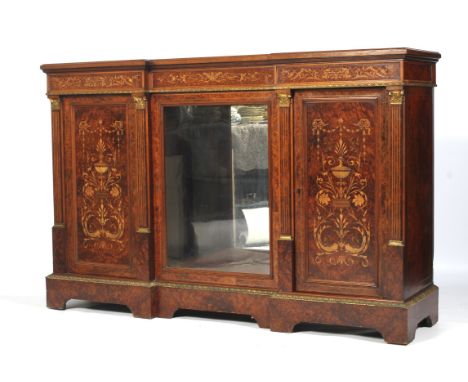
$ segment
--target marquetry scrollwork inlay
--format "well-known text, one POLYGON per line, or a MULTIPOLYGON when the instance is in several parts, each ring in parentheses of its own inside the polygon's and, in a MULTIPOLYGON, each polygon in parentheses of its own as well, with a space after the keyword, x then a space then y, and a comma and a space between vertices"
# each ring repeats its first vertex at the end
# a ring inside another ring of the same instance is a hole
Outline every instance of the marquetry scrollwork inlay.
POLYGON ((285 83, 310 82, 333 81, 369 80, 379 80, 398 79, 398 66, 387 64, 379 64, 365 65, 359 64, 351 65, 319 65, 299 66, 281 67, 278 71, 278 83, 285 83))
POLYGON ((138 72, 123 72, 118 73, 113 73, 62 75, 49 75, 49 91, 69 91, 82 90, 109 89, 136 89, 141 88, 143 83, 142 74, 138 72))
POLYGON ((124 248, 123 238, 125 229, 125 221, 123 207, 123 192, 121 184, 122 175, 118 168, 117 162, 121 159, 121 147, 125 132, 123 121, 117 120, 107 126, 102 119, 93 122, 86 119, 79 122, 78 128, 79 146, 76 150, 81 150, 81 157, 84 161, 83 165, 82 182, 81 225, 84 238, 84 247, 97 252, 120 251, 124 248), (91 148, 87 145, 91 143, 91 148))
POLYGON ((315 200, 315 212, 313 220, 313 237, 318 250, 315 263, 320 264, 323 258, 328 264, 335 265, 341 264, 351 265, 357 262, 363 267, 368 267, 369 263, 367 253, 371 237, 370 219, 368 211, 369 203, 368 190, 368 180, 362 166, 366 161, 366 139, 371 133, 372 126, 368 119, 363 118, 351 125, 346 125, 341 118, 334 126, 321 119, 313 119, 311 131, 314 138, 317 161, 320 165, 320 169, 314 180, 316 185, 313 189, 315 200), (338 255, 338 257, 324 259, 327 255, 338 255))
POLYGON ((228 85, 250 85, 273 84, 274 78, 274 71, 269 67, 264 69, 233 69, 217 70, 169 71, 160 71, 154 73, 154 86, 159 87, 190 86, 228 85))

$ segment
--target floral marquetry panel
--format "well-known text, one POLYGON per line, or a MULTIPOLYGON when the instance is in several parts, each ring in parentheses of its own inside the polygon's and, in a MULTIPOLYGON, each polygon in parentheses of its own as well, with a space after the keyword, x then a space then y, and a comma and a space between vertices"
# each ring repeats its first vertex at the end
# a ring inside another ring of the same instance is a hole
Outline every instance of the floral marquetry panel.
POLYGON ((377 194, 378 174, 376 170, 379 150, 376 141, 381 131, 379 100, 378 96, 354 92, 321 92, 317 97, 303 102, 304 125, 302 132, 302 152, 303 208, 301 214, 305 214, 303 232, 305 236, 303 252, 299 249, 300 265, 304 282, 324 286, 334 287, 341 286, 374 289, 378 287, 379 266, 378 235, 376 224, 376 217, 378 213, 377 194))
POLYGON ((103 263, 115 263, 120 264, 128 262, 128 187, 127 146, 126 105, 105 106, 83 106, 75 107, 75 146, 77 181, 77 197, 78 253, 80 259, 103 263))
POLYGON ((68 211, 66 223, 67 227, 66 254, 67 270, 75 273, 132 277, 145 277, 144 265, 148 250, 143 250, 140 245, 146 245, 138 235, 138 230, 142 225, 140 211, 133 207, 144 202, 139 191, 144 185, 141 181, 137 181, 138 168, 146 162, 140 158, 135 143, 141 135, 144 140, 144 119, 138 118, 137 104, 132 96, 118 95, 120 96, 76 96, 63 98, 65 161, 65 200, 68 211))

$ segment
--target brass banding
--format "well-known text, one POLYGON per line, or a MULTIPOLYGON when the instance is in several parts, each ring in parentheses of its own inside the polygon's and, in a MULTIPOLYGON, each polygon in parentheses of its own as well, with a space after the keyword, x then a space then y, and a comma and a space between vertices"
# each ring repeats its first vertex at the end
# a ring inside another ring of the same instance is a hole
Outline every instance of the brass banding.
POLYGON ((283 293, 271 290, 267 290, 236 287, 226 287, 198 284, 186 284, 152 280, 152 281, 127 280, 117 279, 109 279, 94 277, 86 277, 67 274, 52 274, 46 277, 49 280, 56 280, 70 282, 75 282, 101 284, 107 285, 140 287, 151 288, 155 287, 205 291, 227 293, 240 293, 248 295, 255 295, 264 296, 275 299, 297 301, 324 303, 329 303, 366 306, 375 306, 397 308, 408 308, 437 291, 437 286, 432 286, 416 295, 404 302, 383 300, 357 299, 342 297, 328 297, 295 293, 283 293))
POLYGON ((301 84, 279 85, 240 86, 236 87, 217 85, 209 87, 196 87, 174 88, 129 89, 111 90, 107 89, 77 90, 49 90, 47 96, 70 95, 103 94, 131 94, 138 95, 144 93, 182 93, 205 92, 247 91, 275 90, 314 89, 341 88, 384 87, 399 86, 433 87, 437 86, 434 82, 414 81, 391 81, 369 82, 348 82, 301 84))

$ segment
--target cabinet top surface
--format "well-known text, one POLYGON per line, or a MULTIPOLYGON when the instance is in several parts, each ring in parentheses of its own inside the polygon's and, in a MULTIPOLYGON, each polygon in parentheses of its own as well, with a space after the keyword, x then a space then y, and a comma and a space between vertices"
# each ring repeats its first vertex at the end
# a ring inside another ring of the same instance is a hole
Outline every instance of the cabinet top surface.
POLYGON ((254 55, 228 56, 184 58, 144 60, 130 60, 87 62, 71 63, 49 64, 45 64, 41 66, 42 70, 47 73, 70 72, 100 70, 114 70, 131 69, 135 70, 152 69, 171 67, 195 67, 231 65, 255 65, 270 64, 316 62, 377 60, 386 59, 400 59, 433 62, 437 62, 441 55, 436 52, 420 50, 408 48, 385 48, 380 49, 339 50, 333 51, 298 52, 292 53, 277 53, 254 55))

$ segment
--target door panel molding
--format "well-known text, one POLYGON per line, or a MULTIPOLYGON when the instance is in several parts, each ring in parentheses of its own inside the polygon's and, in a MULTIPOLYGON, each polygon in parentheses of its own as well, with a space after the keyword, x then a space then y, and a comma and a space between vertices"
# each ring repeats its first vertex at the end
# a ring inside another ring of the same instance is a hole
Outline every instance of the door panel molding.
POLYGON ((156 258, 155 273, 157 278, 165 281, 188 282, 197 282, 238 286, 255 286, 273 289, 278 288, 278 242, 280 235, 280 202, 280 172, 279 149, 280 136, 278 120, 276 93, 268 91, 260 91, 256 92, 202 93, 151 94, 151 114, 153 130, 152 139, 153 190, 154 220, 154 249, 156 258), (210 270, 206 269, 168 266, 167 262, 166 203, 164 128, 164 107, 195 105, 199 106, 232 105, 257 105, 264 104, 268 105, 268 148, 270 228, 270 274, 259 274, 210 270))
POLYGON ((382 153, 380 140, 383 130, 383 107, 384 91, 380 89, 351 89, 347 90, 322 90, 297 92, 295 96, 295 124, 294 128, 296 201, 295 206, 297 290, 376 296, 380 295, 381 259, 381 228, 379 224, 381 192, 379 186, 381 182, 380 166, 382 153))

